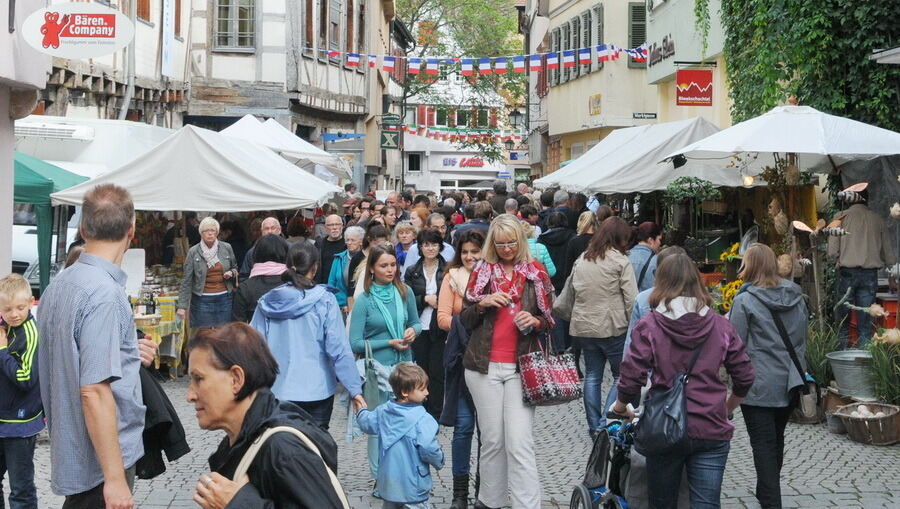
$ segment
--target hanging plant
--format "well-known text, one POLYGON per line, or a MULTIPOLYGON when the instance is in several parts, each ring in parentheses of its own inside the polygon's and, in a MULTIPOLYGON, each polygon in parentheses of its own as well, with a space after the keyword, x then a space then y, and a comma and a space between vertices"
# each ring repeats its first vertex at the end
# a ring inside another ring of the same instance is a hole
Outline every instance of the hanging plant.
POLYGON ((665 192, 666 198, 671 203, 678 203, 693 199, 701 202, 705 201, 718 200, 721 196, 721 192, 709 181, 695 177, 680 177, 668 185, 665 192))
POLYGON ((711 25, 709 7, 709 0, 695 0, 694 6, 695 28, 700 36, 701 44, 701 51, 700 55, 702 61, 705 58, 708 47, 708 37, 711 25))

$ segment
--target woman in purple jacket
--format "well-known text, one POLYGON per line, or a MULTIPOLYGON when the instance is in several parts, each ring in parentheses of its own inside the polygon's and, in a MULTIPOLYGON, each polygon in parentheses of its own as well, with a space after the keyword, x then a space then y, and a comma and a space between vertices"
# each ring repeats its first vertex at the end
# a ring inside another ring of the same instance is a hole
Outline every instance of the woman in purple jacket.
POLYGON ((656 509, 675 508, 683 469, 686 465, 692 509, 720 507, 720 489, 734 428, 729 417, 753 385, 754 370, 744 344, 728 320, 711 310, 712 299, 702 283, 697 268, 688 256, 680 254, 668 258, 657 267, 655 288, 649 300, 652 311, 634 327, 629 354, 621 364, 617 399, 613 411, 626 416, 626 403, 638 404, 648 373, 652 370, 650 394, 659 393, 669 389, 676 374, 685 371, 696 348, 702 349, 685 390, 687 402, 689 445, 681 452, 647 456, 647 471, 650 506, 656 509), (732 379, 733 391, 730 396, 718 373, 723 364, 732 379))

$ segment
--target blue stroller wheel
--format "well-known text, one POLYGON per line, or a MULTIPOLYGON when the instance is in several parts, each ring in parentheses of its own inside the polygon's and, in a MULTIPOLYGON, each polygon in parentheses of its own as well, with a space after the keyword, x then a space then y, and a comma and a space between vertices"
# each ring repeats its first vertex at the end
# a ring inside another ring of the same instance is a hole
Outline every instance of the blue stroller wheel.
POLYGON ((569 509, 596 509, 599 507, 593 500, 592 492, 586 488, 583 484, 578 484, 574 487, 570 502, 569 509))

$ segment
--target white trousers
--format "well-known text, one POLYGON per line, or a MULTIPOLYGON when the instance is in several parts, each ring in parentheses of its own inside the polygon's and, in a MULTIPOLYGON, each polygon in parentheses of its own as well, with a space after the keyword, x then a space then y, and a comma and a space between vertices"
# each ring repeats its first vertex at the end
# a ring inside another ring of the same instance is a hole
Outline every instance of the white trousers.
POLYGON ((465 369, 465 381, 474 401, 482 442, 480 461, 481 482, 479 498, 484 505, 495 508, 507 506, 511 497, 512 509, 541 509, 541 491, 534 449, 533 428, 534 408, 523 404, 521 380, 515 364, 490 362, 488 375, 465 369))

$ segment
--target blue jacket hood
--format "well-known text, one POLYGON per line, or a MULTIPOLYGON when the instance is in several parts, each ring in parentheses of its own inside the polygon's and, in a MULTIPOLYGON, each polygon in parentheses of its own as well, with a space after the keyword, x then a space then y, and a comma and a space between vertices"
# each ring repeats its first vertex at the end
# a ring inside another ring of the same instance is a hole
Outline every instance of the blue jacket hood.
POLYGON ((380 436, 383 442, 383 447, 386 449, 393 445, 415 428, 420 420, 428 416, 424 406, 420 404, 414 404, 400 403, 396 401, 390 401, 385 407, 381 416, 382 424, 380 436))
POLYGON ((299 290, 290 283, 286 283, 273 289, 264 295, 258 302, 258 309, 266 318, 280 320, 296 318, 310 312, 313 308, 330 290, 326 285, 318 285, 307 290, 299 290))

